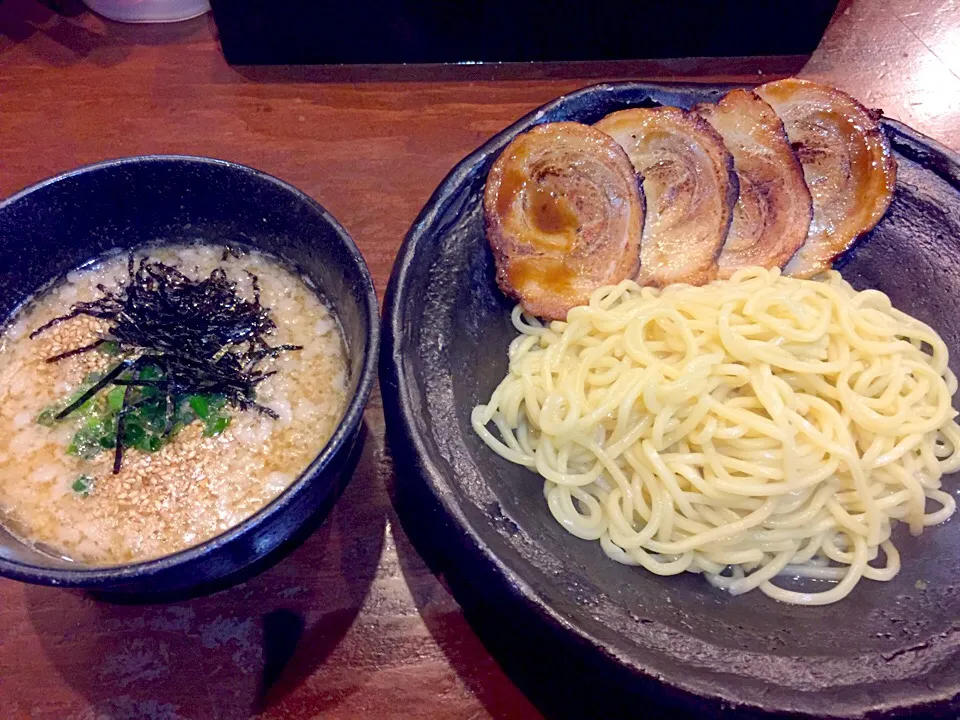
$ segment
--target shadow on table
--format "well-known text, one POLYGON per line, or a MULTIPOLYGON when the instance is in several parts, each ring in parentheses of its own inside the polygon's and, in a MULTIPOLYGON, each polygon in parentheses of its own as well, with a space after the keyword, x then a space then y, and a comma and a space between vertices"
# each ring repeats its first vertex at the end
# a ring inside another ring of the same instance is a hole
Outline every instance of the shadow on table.
POLYGON ((124 61, 135 46, 174 45, 209 36, 213 22, 209 15, 175 23, 126 24, 106 20, 90 21, 91 12, 78 0, 3 0, 0 4, 0 54, 17 45, 30 40, 30 52, 44 62, 56 67, 66 67, 80 62, 91 61, 100 67, 112 67, 124 61))
MULTIPOLYGON (((431 635, 463 683, 484 706, 489 715, 497 720, 528 720, 539 716, 537 710, 504 672, 468 624, 461 609, 453 599, 443 581, 435 575, 414 548, 399 519, 391 512, 391 526, 401 572, 413 598, 419 614, 431 635)), ((388 487, 389 493, 393 496, 394 487, 388 487)))
POLYGON ((407 478, 389 489, 404 532, 394 531, 401 568, 425 624, 458 673, 496 718, 530 718, 530 702, 548 718, 669 718, 673 720, 695 720, 713 716, 689 712, 663 688, 621 672, 611 672, 611 665, 594 663, 588 651, 572 639, 556 631, 517 600, 508 597, 510 593, 493 574, 483 577, 465 577, 437 549, 457 540, 437 523, 443 523, 435 502, 418 483, 407 478), (470 657, 487 653, 463 653, 463 647, 481 643, 503 670, 480 669, 470 657), (514 684, 510 692, 519 688, 528 699, 518 706, 510 696, 503 702, 498 702, 505 684, 501 677, 504 672, 514 684), (463 609, 463 614, 456 612, 446 587, 463 609))
POLYGON ((384 541, 385 513, 383 505, 366 502, 377 482, 375 442, 359 444, 356 472, 322 526, 280 563, 243 583, 214 594, 159 606, 104 601, 84 592, 27 586, 24 591, 32 623, 48 657, 65 681, 88 701, 94 718, 142 717, 245 718, 283 699, 329 656, 354 622, 375 574, 384 541))
POLYGON ((655 77, 660 80, 693 81, 709 76, 712 83, 721 80, 746 82, 758 77, 758 72, 762 72, 765 80, 797 74, 810 56, 790 55, 784 56, 718 58, 686 58, 638 60, 518 63, 319 65, 234 65, 230 69, 248 80, 259 83, 329 83, 482 81, 588 79, 614 79, 655 77))

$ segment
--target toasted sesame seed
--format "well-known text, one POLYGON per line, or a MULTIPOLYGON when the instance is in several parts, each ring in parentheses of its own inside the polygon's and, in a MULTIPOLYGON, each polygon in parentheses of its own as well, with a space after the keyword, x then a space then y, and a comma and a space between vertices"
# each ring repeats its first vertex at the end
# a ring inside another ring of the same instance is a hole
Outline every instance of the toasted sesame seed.
MULTIPOLYGON (((128 449, 120 474, 112 474, 112 453, 105 452, 88 461, 62 454, 71 431, 30 425, 29 430, 41 440, 34 451, 14 452, 14 417, 25 410, 36 413, 65 395, 64 388, 76 388, 89 373, 106 370, 115 360, 98 351, 46 364, 47 357, 90 343, 108 327, 102 320, 82 316, 63 323, 31 341, 25 335, 7 343, 0 336, 0 510, 8 508, 16 497, 20 523, 35 537, 76 559, 108 564, 158 556, 202 541, 242 520, 271 500, 321 448, 339 420, 345 392, 342 383, 332 385, 330 379, 346 375, 341 339, 331 332, 317 337, 313 330, 328 314, 311 291, 291 281, 289 274, 255 255, 228 262, 240 282, 247 282, 243 269, 248 266, 260 277, 266 306, 273 307, 279 323, 275 341, 307 345, 297 362, 274 363, 279 373, 259 386, 264 400, 289 398, 294 417, 281 422, 266 421, 259 414, 235 412, 230 426, 219 436, 205 439, 200 422, 184 428, 174 441, 153 454, 128 449), (7 479, 24 477, 20 470, 53 462, 70 483, 79 473, 94 477, 93 490, 87 498, 56 493, 56 487, 29 487, 7 479), (31 377, 31 389, 17 393, 10 377, 31 377), (4 467, 17 467, 17 473, 3 473, 4 467), (78 537, 67 538, 66 528, 78 537)), ((80 278, 72 301, 56 303, 56 289, 51 295, 51 305, 41 303, 27 319, 28 330, 66 311, 75 300, 93 299, 96 277, 80 278)), ((178 256, 186 272, 196 263, 196 275, 209 274, 220 257, 191 248, 160 259, 168 262, 178 256)), ((123 273, 125 258, 103 264, 103 272, 123 273)))

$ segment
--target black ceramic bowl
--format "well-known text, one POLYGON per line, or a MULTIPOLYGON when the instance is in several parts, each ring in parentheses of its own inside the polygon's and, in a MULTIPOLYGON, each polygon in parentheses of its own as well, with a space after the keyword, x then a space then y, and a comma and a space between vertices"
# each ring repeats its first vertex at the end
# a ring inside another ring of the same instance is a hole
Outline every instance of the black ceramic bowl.
MULTIPOLYGON (((597 543, 577 540, 552 519, 544 500, 540 478, 492 453, 470 428, 470 409, 486 400, 507 369, 507 346, 515 334, 508 315, 512 305, 498 290, 482 224, 482 192, 489 167, 510 139, 541 122, 565 120, 593 123, 605 114, 631 106, 678 105, 717 100, 729 87, 617 84, 592 87, 558 99, 517 122, 464 160, 443 182, 413 226, 399 254, 387 294, 381 380, 391 444, 403 482, 419 499, 421 509, 407 513, 407 526, 429 526, 434 559, 462 595, 474 592, 518 629, 536 628, 529 643, 515 643, 513 653, 548 642, 571 652, 555 665, 580 670, 552 675, 554 668, 540 670, 573 704, 585 698, 587 715, 603 693, 588 678, 618 678, 614 686, 642 717, 644 697, 712 716, 734 708, 746 716, 766 713, 831 717, 960 716, 960 517, 912 539, 899 527, 896 538, 905 565, 893 582, 863 581, 845 601, 818 609, 780 604, 755 591, 735 598, 711 587, 700 576, 661 577, 608 560, 597 543)), ((896 306, 938 329, 952 352, 951 368, 960 372, 960 316, 955 310, 960 291, 960 163, 956 155, 896 122, 883 121, 900 166, 896 197, 886 217, 842 264, 842 273, 859 288, 875 287, 889 294, 896 306)), ((945 478, 946 488, 957 489, 957 478, 945 478)))
POLYGON ((349 235, 323 207, 294 187, 251 168, 219 160, 178 156, 147 156, 110 161, 66 173, 32 186, 0 204, 0 320, 9 317, 30 295, 59 276, 108 251, 138 247, 145 244, 206 241, 251 247, 276 257, 318 287, 339 318, 346 341, 350 371, 349 402, 341 422, 327 445, 293 484, 275 500, 235 528, 192 548, 148 562, 105 568, 85 568, 41 554, 0 529, 0 575, 40 584, 71 586, 129 593, 170 593, 210 584, 235 575, 272 553, 299 530, 334 494, 360 428, 363 410, 374 381, 379 339, 379 314, 373 284, 364 260, 349 235))

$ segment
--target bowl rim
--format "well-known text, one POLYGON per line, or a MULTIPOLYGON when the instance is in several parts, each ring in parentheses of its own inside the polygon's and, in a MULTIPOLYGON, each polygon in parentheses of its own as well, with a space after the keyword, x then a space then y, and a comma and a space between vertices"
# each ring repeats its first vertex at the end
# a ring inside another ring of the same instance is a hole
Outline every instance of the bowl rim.
POLYGON ((366 262, 352 237, 332 214, 317 201, 291 184, 265 172, 243 164, 211 157, 175 154, 150 154, 111 159, 78 167, 42 180, 26 187, 0 202, 0 212, 37 191, 76 176, 131 165, 180 163, 228 168, 273 185, 296 198, 330 226, 360 273, 361 308, 366 320, 365 350, 356 391, 348 403, 332 436, 310 463, 282 493, 241 522, 197 545, 149 560, 103 567, 50 568, 0 557, 0 576, 35 584, 74 587, 98 588, 129 580, 144 580, 175 567, 192 561, 235 540, 253 530, 267 518, 282 511, 296 499, 310 482, 314 481, 342 450, 347 450, 360 423, 375 381, 381 334, 379 306, 373 280, 366 262))
MULTIPOLYGON (((642 677, 695 698, 719 703, 724 707, 775 713, 819 714, 823 710, 795 700, 772 708, 724 693, 722 683, 704 681, 695 673, 686 678, 682 672, 660 673, 646 661, 604 641, 598 634, 562 614, 518 572, 489 548, 476 524, 469 521, 451 486, 453 482, 439 466, 417 430, 417 402, 413 400, 411 388, 416 384, 401 350, 409 324, 404 300, 420 245, 432 241, 428 230, 450 206, 455 192, 469 177, 478 163, 502 151, 513 138, 541 123, 544 115, 584 96, 625 91, 684 91, 709 89, 724 92, 737 88, 753 89, 758 84, 623 81, 592 84, 559 96, 522 116, 467 155, 446 175, 417 216, 396 255, 384 301, 384 329, 381 368, 381 387, 388 426, 407 445, 400 451, 446 515, 460 541, 460 549, 483 561, 496 575, 512 600, 544 617, 551 629, 573 637, 580 646, 642 677)), ((881 122, 894 144, 927 157, 933 172, 960 190, 960 154, 898 121, 882 116, 881 122)), ((879 714, 923 709, 924 705, 955 702, 959 695, 915 692, 867 705, 841 701, 831 717, 845 717, 868 709, 879 714)))

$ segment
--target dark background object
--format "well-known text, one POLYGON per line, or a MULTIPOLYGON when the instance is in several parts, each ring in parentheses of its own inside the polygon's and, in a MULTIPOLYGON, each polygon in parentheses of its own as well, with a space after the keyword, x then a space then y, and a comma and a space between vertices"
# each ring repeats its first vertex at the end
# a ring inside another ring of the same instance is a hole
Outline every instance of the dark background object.
POLYGON ((153 243, 199 242, 224 243, 256 248, 276 257, 314 284, 334 309, 344 330, 350 368, 349 402, 339 427, 320 454, 285 492, 253 516, 219 536, 178 553, 142 563, 104 568, 86 568, 41 554, 0 529, 0 575, 30 582, 167 598, 197 588, 215 589, 242 576, 252 565, 256 570, 302 539, 301 527, 315 527, 342 488, 341 473, 349 468, 366 401, 373 386, 379 338, 379 315, 372 280, 360 253, 346 231, 318 203, 286 183, 251 168, 219 160, 180 156, 148 156, 110 161, 57 176, 25 190, 0 204, 0 318, 6 319, 37 290, 75 268, 110 251, 130 249, 153 243))
POLYGON ((702 57, 809 54, 815 49, 836 7, 838 0, 806 0, 800 3, 771 0, 606 0, 597 3, 580 0, 482 0, 466 3, 449 0, 370 0, 366 2, 299 0, 211 0, 224 54, 231 64, 324 64, 498 62, 612 60, 698 56, 702 57))
MULTIPOLYGON (((398 469, 398 495, 416 499, 402 504, 405 525, 420 541, 418 548, 445 574, 464 608, 489 607, 500 624, 522 629, 508 652, 519 682, 534 697, 560 693, 571 716, 627 716, 648 696, 665 707, 714 718, 735 709, 745 717, 960 717, 960 531, 958 518, 912 539, 901 524, 894 537, 905 564, 892 582, 862 581, 846 600, 822 608, 782 605, 757 592, 731 598, 696 575, 661 577, 608 560, 597 543, 575 539, 553 519, 543 499, 541 479, 491 452, 470 428, 470 410, 488 397, 507 369, 506 346, 516 334, 508 315, 512 305, 496 288, 493 262, 482 228, 482 193, 489 166, 512 137, 540 122, 570 120, 590 123, 615 110, 652 103, 684 106, 718 99, 728 87, 622 84, 595 86, 558 99, 519 121, 465 159, 443 182, 415 222, 396 260, 386 299, 381 385, 391 445, 398 469), (601 688, 605 711, 596 714, 594 687, 601 688)), ((960 287, 960 157, 899 123, 883 120, 900 168, 896 196, 886 218, 841 264, 845 277, 858 287, 884 290, 899 308, 933 325, 950 348, 953 371, 960 371, 960 320, 954 308, 960 287)), ((494 636, 489 647, 504 646, 494 636)))

